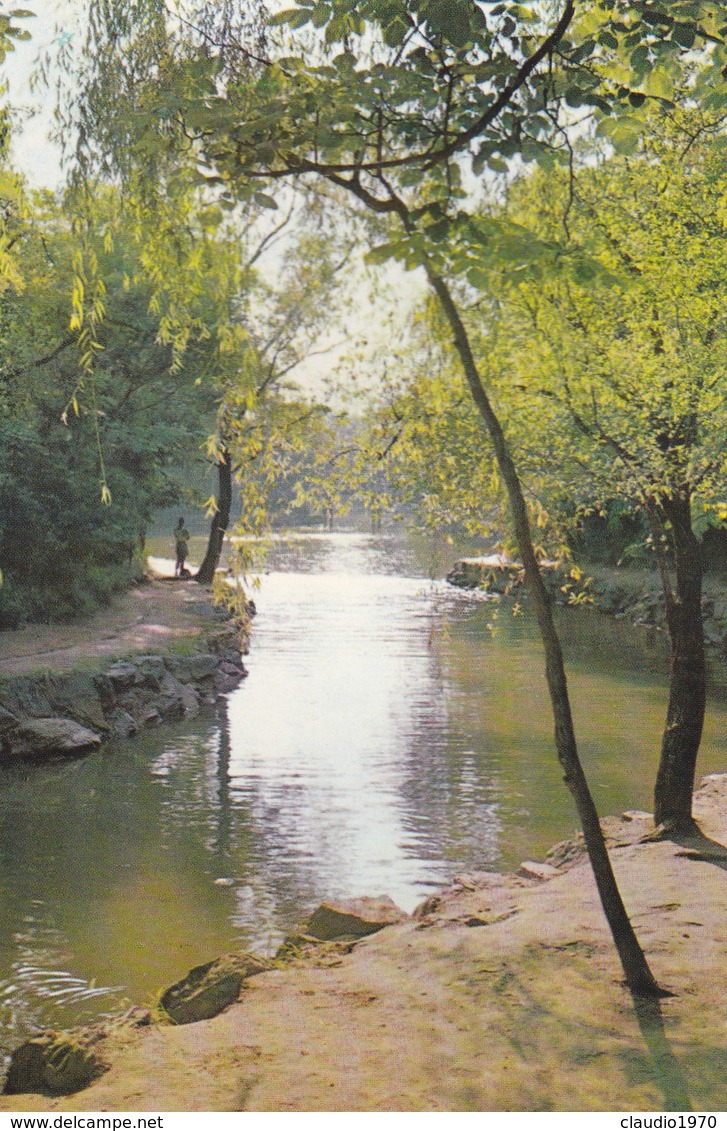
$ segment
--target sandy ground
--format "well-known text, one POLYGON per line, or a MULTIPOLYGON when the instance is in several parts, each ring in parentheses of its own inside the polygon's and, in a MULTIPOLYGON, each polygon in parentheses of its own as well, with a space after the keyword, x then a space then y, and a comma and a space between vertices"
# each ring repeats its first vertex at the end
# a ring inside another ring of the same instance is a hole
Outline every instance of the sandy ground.
POLYGON ((58 625, 31 625, 17 630, 0 632, 0 669, 3 674, 26 674, 39 670, 67 671, 75 668, 92 666, 97 660, 140 652, 166 650, 187 640, 191 643, 215 623, 211 594, 193 582, 179 582, 169 578, 137 586, 115 598, 110 606, 81 621, 58 625))
POLYGON ((63 1099, 26 1096, 0 1098, 0 1110, 103 1111, 368 1111, 725 1110, 727 1089, 727 775, 711 775, 697 794, 696 811, 704 835, 683 842, 643 840, 651 825, 643 818, 607 822, 614 864, 627 906, 657 978, 673 995, 656 1004, 636 1005, 626 989, 597 899, 588 865, 580 861, 546 881, 486 874, 462 877, 448 890, 428 900, 414 918, 354 944, 326 944, 285 967, 249 979, 238 1002, 213 1020, 180 1027, 151 1026, 108 1042, 109 1071, 87 1090, 63 1099))

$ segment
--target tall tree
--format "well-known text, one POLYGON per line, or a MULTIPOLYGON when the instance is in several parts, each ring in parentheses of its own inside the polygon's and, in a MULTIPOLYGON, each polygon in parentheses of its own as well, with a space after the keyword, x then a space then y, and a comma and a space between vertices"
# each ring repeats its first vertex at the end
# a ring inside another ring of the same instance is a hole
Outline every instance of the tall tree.
POLYGON ((24 271, 23 289, 8 288, 0 297, 0 495, 0 552, 6 579, 0 594, 0 622, 5 628, 28 619, 62 619, 90 610, 143 571, 141 544, 155 508, 174 502, 179 490, 178 472, 191 460, 189 434, 204 436, 215 413, 205 387, 196 385, 194 370, 170 383, 171 347, 158 341, 158 320, 149 310, 150 285, 132 280, 138 269, 138 250, 131 234, 118 232, 112 245, 99 236, 95 249, 113 311, 97 329, 100 346, 91 388, 86 374, 79 370, 75 336, 68 327, 69 294, 76 274, 75 247, 63 206, 46 193, 32 204, 18 248, 24 271), (100 477, 114 500, 114 507, 101 506, 98 482, 100 477))
POLYGON ((524 225, 520 236, 551 250, 534 271, 513 273, 506 264, 491 273, 490 295, 499 306, 501 387, 521 413, 537 414, 544 434, 561 439, 558 471, 594 502, 617 495, 642 508, 647 517, 662 579, 671 652, 670 695, 655 791, 655 821, 676 828, 691 825, 693 784, 705 710, 706 683, 701 604, 703 564, 700 537, 723 503, 727 450, 725 443, 727 336, 724 307, 727 291, 727 246, 721 221, 724 148, 720 116, 690 108, 657 112, 630 157, 609 155, 598 164, 592 147, 582 154, 583 164, 576 176, 537 175, 510 194, 510 218, 524 225), (554 253, 557 245, 577 267, 566 272, 554 253), (558 246, 565 221, 568 231, 567 249, 558 246))
POLYGON ((218 327, 220 343, 216 382, 219 393, 218 428, 212 444, 219 483, 207 551, 195 579, 202 584, 212 584, 230 519, 233 477, 240 479, 242 499, 240 527, 258 535, 266 522, 266 493, 270 490, 284 452, 300 445, 299 419, 319 420, 321 412, 312 402, 304 406, 295 378, 300 366, 332 348, 331 334, 344 302, 341 272, 350 255, 350 238, 330 227, 321 208, 322 202, 309 193, 304 217, 290 208, 282 221, 263 228, 259 238, 248 238, 234 282, 237 292, 231 294, 226 322, 218 327), (277 268, 268 279, 258 268, 269 247, 276 245, 277 268))

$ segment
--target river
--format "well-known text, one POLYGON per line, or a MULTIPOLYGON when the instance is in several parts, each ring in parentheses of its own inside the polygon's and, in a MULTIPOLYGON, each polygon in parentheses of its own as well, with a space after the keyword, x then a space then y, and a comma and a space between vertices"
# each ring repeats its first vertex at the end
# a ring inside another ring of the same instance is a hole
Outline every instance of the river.
MULTIPOLYGON (((576 816, 555 762, 540 648, 528 611, 453 589, 440 579, 448 561, 427 542, 335 532, 275 541, 260 585, 247 680, 213 714, 162 728, 75 762, 0 770, 0 1052, 6 1052, 36 1026, 62 1027, 128 1002, 144 1004, 193 965, 240 946, 269 953, 322 898, 387 893, 407 910, 455 875, 472 870, 509 868, 574 832, 576 816)), ((664 637, 582 609, 559 612, 582 755, 601 813, 649 806, 666 698, 664 637)), ((727 691, 723 677, 714 677, 699 771, 703 773, 726 766, 727 691)))

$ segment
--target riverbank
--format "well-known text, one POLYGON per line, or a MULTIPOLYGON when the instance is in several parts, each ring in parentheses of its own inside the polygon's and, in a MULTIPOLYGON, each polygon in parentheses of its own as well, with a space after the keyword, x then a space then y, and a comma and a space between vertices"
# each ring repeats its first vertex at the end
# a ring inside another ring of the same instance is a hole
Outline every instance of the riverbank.
POLYGON ((470 874, 424 902, 411 917, 360 940, 318 943, 301 940, 275 968, 246 979, 239 1000, 213 1019, 180 1026, 156 1024, 148 1014, 97 1039, 96 1050, 109 1069, 86 1090, 57 1099, 31 1094, 1 1097, 0 1111, 248 1110, 267 1111, 653 1110, 723 1110, 727 1101, 727 989, 723 976, 727 952, 727 773, 705 778, 694 801, 703 835, 678 841, 649 839, 649 815, 637 812, 604 821, 614 866, 630 914, 657 978, 674 996, 636 1009, 626 989, 579 842, 556 845, 546 866, 525 865, 520 875, 470 874))
MULTIPOLYGON (((545 562, 543 570, 544 580, 557 603, 567 605, 572 603, 587 604, 605 614, 626 619, 635 625, 663 629, 665 625, 665 599, 657 571, 599 566, 584 567, 577 577, 572 576, 570 570, 553 562, 545 562)), ((522 566, 495 553, 482 557, 459 559, 447 574, 446 580, 455 587, 467 589, 481 589, 497 595, 516 595, 523 587, 522 566)), ((727 584, 709 575, 704 582, 702 606, 706 644, 727 653, 727 584)))
POLYGON ((225 610, 214 603, 211 593, 191 583, 168 578, 151 578, 117 598, 109 609, 81 622, 64 625, 38 625, 1 633, 2 673, 0 677, 0 755, 5 759, 77 755, 97 748, 110 738, 128 738, 145 728, 188 715, 214 704, 218 696, 233 689, 246 674, 240 657, 247 644, 225 610))

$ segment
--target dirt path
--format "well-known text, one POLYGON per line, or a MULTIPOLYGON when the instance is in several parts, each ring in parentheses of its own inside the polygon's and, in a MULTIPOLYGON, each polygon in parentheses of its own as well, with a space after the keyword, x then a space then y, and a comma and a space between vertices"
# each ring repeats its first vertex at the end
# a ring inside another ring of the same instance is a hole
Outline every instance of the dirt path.
POLYGON ((140 1029, 109 1051, 112 1068, 88 1090, 63 1099, 24 1096, 0 1098, 0 1110, 171 1110, 339 1111, 582 1110, 725 1110, 727 1089, 727 775, 711 775, 698 793, 696 809, 705 837, 688 842, 642 841, 650 826, 643 818, 607 822, 615 869, 634 922, 658 978, 675 996, 637 1011, 624 986, 587 865, 581 861, 545 882, 492 875, 463 876, 450 890, 428 900, 415 918, 359 942, 349 953, 336 944, 314 951, 296 964, 251 978, 237 1003, 215 1019, 193 1025, 140 1029))
POLYGON ((110 606, 81 621, 58 625, 31 625, 18 630, 0 632, 0 669, 3 674, 24 674, 43 669, 67 671, 75 668, 93 666, 96 660, 139 652, 155 652, 186 640, 193 641, 216 621, 209 592, 192 582, 178 582, 170 578, 154 580, 134 588, 115 598, 110 606))

